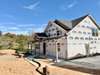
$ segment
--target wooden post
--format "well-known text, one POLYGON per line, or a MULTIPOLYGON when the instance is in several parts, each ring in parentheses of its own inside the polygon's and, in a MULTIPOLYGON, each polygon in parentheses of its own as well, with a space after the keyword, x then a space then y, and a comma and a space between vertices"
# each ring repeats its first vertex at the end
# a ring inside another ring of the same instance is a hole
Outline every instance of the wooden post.
POLYGON ((46 66, 44 67, 43 68, 43 75, 49 75, 48 67, 46 66))

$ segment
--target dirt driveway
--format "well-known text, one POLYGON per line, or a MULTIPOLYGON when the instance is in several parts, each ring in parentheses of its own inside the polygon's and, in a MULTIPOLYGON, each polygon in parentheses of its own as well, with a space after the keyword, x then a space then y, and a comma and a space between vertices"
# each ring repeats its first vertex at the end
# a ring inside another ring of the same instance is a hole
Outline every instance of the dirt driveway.
POLYGON ((0 75, 39 75, 35 70, 36 67, 30 64, 22 58, 15 58, 17 57, 11 54, 15 54, 15 51, 13 50, 0 50, 0 75))

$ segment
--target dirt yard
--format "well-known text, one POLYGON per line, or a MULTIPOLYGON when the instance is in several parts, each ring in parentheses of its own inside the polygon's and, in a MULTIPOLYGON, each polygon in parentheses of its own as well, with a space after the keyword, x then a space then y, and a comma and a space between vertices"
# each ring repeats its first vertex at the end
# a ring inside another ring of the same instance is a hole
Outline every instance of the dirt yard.
POLYGON ((38 75, 40 74, 36 72, 35 69, 36 67, 32 65, 26 61, 22 58, 16 58, 16 56, 12 55, 16 53, 15 52, 14 50, 0 50, 0 75, 38 75))

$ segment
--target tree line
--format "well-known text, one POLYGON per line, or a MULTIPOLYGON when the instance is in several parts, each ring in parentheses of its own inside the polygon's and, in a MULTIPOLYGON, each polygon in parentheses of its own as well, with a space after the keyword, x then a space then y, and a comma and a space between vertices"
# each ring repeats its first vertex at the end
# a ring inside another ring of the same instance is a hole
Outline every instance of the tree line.
POLYGON ((12 49, 16 50, 23 51, 23 52, 28 50, 28 44, 30 40, 30 36, 21 34, 20 35, 9 33, 2 34, 1 30, 0 33, 0 49, 12 49))

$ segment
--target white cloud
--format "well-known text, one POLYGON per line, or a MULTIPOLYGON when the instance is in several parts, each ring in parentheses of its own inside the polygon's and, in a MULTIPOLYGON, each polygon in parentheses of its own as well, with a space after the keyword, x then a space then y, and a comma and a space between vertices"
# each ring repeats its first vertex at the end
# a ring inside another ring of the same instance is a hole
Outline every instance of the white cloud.
POLYGON ((60 8, 62 9, 60 10, 65 10, 75 7, 77 5, 77 1, 72 1, 74 2, 68 3, 63 4, 60 8))
POLYGON ((19 30, 19 28, 17 27, 10 27, 7 29, 12 30, 19 30))
POLYGON ((36 2, 27 6, 24 6, 25 9, 33 10, 37 8, 39 6, 40 2, 36 2))
POLYGON ((8 24, 7 23, 2 23, 2 24, 0 24, 0 30, 3 31, 5 34, 6 32, 16 33, 16 34, 28 34, 33 32, 43 32, 46 26, 46 24, 17 24, 17 23, 14 23, 12 22, 12 23, 8 23, 8 24), (9 25, 8 24, 9 24, 9 25), (11 25, 10 24, 11 24, 11 25))
POLYGON ((74 2, 70 4, 66 7, 70 8, 74 7, 77 3, 78 2, 74 2))
POLYGON ((5 14, 1 14, 0 16, 4 16, 2 17, 7 18, 11 19, 16 20, 15 16, 11 14, 3 13, 5 14))

